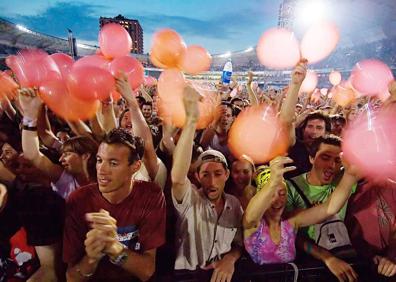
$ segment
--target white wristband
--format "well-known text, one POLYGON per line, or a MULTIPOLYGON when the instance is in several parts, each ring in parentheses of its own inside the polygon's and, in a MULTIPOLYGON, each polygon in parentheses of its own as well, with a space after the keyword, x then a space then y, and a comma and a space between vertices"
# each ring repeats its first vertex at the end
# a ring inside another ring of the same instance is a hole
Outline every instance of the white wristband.
POLYGON ((23 121, 22 122, 24 126, 32 127, 36 127, 37 125, 37 119, 31 119, 27 117, 23 117, 23 121))

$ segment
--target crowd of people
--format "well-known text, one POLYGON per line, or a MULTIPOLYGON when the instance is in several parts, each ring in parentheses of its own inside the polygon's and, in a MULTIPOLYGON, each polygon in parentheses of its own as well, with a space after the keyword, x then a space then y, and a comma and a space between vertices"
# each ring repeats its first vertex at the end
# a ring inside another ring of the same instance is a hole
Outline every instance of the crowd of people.
POLYGON ((177 281, 180 273, 205 273, 210 281, 231 281, 238 261, 243 257, 258 265, 293 262, 305 256, 320 260, 339 281, 359 281, 358 273, 348 262, 349 257, 364 257, 374 265, 379 276, 390 277, 396 275, 396 228, 395 183, 369 178, 343 159, 341 149, 343 129, 358 115, 369 109, 375 111, 391 108, 396 100, 396 81, 389 84, 390 98, 384 102, 375 98, 361 97, 348 106, 340 107, 327 95, 312 100, 312 93, 299 93, 307 71, 306 60, 301 60, 292 72, 289 86, 278 92, 264 91, 256 86, 250 72, 245 86, 233 81, 230 85, 216 84, 216 94, 219 98, 218 113, 210 124, 202 130, 196 129, 200 114, 198 104, 201 96, 190 84, 184 88, 183 101, 186 118, 183 128, 177 128, 160 117, 157 110, 158 94, 155 86, 132 91, 125 75, 121 74, 116 79, 117 90, 123 97, 117 101, 110 98, 103 101, 95 117, 87 121, 70 121, 59 118, 45 106, 36 88, 20 88, 15 99, 4 97, 1 103, 0 139, 1 143, 0 170, 0 281, 177 281), (244 108, 264 103, 276 111, 289 148, 287 155, 280 155, 263 164, 254 163, 250 157, 236 158, 228 148, 228 137, 233 122, 244 108))

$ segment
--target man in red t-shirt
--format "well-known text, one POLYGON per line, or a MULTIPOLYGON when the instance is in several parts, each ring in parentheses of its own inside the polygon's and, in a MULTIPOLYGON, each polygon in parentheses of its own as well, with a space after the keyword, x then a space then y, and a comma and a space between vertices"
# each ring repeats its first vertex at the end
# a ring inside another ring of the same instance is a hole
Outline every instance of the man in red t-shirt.
POLYGON ((131 176, 139 170, 144 150, 142 139, 133 136, 123 129, 114 129, 105 138, 99 147, 96 166, 98 183, 83 187, 73 192, 67 200, 64 236, 64 246, 63 259, 68 264, 67 275, 68 281, 82 281, 90 279, 97 281, 119 281, 148 280, 155 271, 155 263, 156 249, 165 242, 165 200, 161 188, 153 183, 132 180, 131 176))

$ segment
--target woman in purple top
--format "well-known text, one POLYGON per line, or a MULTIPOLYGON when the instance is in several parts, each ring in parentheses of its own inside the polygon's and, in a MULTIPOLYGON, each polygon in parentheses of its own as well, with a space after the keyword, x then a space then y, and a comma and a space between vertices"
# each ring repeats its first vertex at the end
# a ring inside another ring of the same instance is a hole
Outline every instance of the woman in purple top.
POLYGON ((285 167, 285 164, 293 163, 290 158, 281 156, 274 159, 270 162, 270 167, 262 172, 258 176, 258 188, 261 188, 251 200, 248 205, 243 218, 244 237, 245 247, 254 262, 260 264, 281 263, 285 263, 293 261, 295 257, 295 238, 298 228, 307 226, 318 223, 335 214, 342 208, 349 197, 351 192, 351 183, 356 181, 355 173, 350 169, 346 168, 345 173, 349 177, 344 177, 331 196, 326 202, 311 208, 300 211, 286 219, 281 217, 287 201, 287 192, 283 176, 284 173, 295 169, 294 166, 285 167))

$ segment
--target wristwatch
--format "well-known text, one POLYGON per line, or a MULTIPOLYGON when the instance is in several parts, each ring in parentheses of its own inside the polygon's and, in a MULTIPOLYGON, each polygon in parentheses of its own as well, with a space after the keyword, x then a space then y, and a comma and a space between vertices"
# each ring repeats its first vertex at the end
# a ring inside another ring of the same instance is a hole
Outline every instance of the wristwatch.
POLYGON ((128 257, 128 251, 127 253, 128 247, 123 244, 122 245, 123 249, 120 254, 119 253, 116 257, 112 258, 109 259, 112 264, 119 266, 123 265, 126 261, 128 257))

